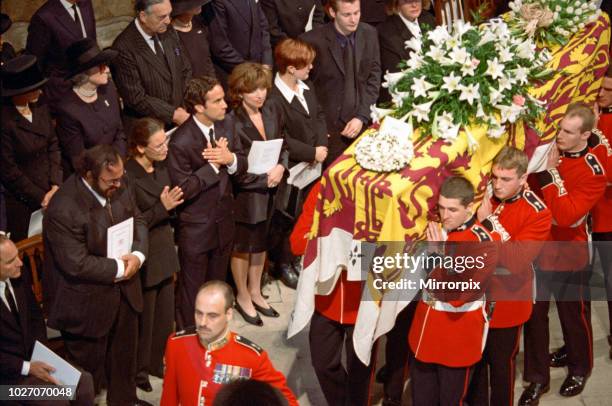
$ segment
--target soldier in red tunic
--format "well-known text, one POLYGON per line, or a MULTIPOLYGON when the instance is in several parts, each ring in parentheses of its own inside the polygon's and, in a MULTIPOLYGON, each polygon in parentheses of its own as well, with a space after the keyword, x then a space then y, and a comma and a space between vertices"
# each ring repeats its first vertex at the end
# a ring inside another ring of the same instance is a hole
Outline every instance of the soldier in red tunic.
POLYGON ((262 348, 245 338, 229 330, 229 322, 233 316, 232 305, 235 298, 230 287, 223 281, 209 281, 202 286, 197 295, 195 305, 195 327, 174 334, 168 339, 165 356, 165 369, 161 406, 212 406, 215 397, 222 385, 240 379, 252 379, 266 382, 279 390, 287 400, 290 406, 298 405, 295 397, 287 386, 285 378, 279 371, 275 370, 266 353, 262 348))
POLYGON ((557 148, 552 148, 547 161, 547 170, 537 174, 530 183, 552 212, 551 240, 543 249, 538 260, 537 281, 537 300, 530 319, 525 325, 525 365, 524 379, 531 383, 519 399, 519 405, 530 405, 537 404, 541 395, 549 390, 550 374, 548 315, 550 295, 554 295, 562 327, 567 353, 568 374, 560 389, 561 396, 574 396, 582 392, 592 368, 593 359, 592 346, 592 330, 590 318, 590 303, 587 298, 589 273, 588 268, 589 261, 587 219, 588 214, 603 195, 606 185, 606 177, 604 167, 587 143, 594 125, 594 115, 591 108, 583 104, 574 104, 569 106, 565 116, 560 123, 556 141, 557 148))
POLYGON ((609 356, 612 360, 612 234, 612 150, 610 146, 612 142, 612 65, 610 65, 603 81, 598 97, 596 109, 598 113, 598 128, 600 132, 595 153, 602 164, 606 166, 607 182, 607 187, 604 195, 595 206, 592 211, 592 237, 596 244, 604 274, 608 301, 609 331, 608 342, 610 346, 609 356))
POLYGON ((501 236, 502 242, 500 246, 499 261, 487 291, 487 299, 495 303, 482 361, 476 366, 470 392, 470 405, 514 405, 515 360, 519 350, 522 325, 529 319, 532 309, 533 264, 542 248, 541 242, 548 239, 551 227, 552 215, 544 203, 531 191, 526 188, 528 161, 526 153, 512 147, 504 147, 493 161, 492 172, 492 187, 493 197, 485 197, 478 211, 478 218, 489 231, 495 231, 501 236), (489 375, 491 389, 489 394, 489 375))
POLYGON ((427 282, 470 282, 475 286, 469 289, 439 288, 431 286, 425 287, 422 292, 422 299, 418 304, 409 333, 408 341, 415 358, 409 363, 413 406, 446 405, 462 405, 466 397, 472 368, 481 358, 487 331, 487 321, 486 302, 484 298, 485 285, 497 262, 497 249, 495 241, 500 236, 493 236, 477 220, 473 212, 474 189, 471 183, 464 178, 454 177, 445 180, 441 188, 438 204, 443 231, 438 223, 430 222, 427 231, 427 238, 429 242, 444 241, 443 256, 445 264, 448 259, 471 258, 472 266, 463 270, 456 266, 451 268, 438 266, 431 271, 427 282))

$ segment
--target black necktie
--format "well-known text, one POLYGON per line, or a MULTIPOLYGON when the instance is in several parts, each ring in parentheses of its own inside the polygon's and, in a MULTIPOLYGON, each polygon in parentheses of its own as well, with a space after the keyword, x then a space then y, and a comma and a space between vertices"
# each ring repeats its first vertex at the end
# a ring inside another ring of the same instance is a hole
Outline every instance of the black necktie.
POLYGON ((107 198, 105 208, 108 214, 111 221, 111 224, 114 224, 114 220, 112 212, 112 208, 110 199, 107 198))
POLYGON ((344 76, 344 97, 342 105, 340 119, 346 123, 355 117, 356 95, 354 57, 353 47, 349 39, 347 38, 343 53, 345 75, 344 76))
POLYGON ((72 5, 72 9, 74 14, 74 20, 78 29, 79 34, 83 35, 82 34, 83 30, 82 26, 82 22, 80 18, 79 14, 77 11, 77 5, 76 3, 72 5))
POLYGON ((158 58, 159 58, 165 65, 166 61, 162 48, 161 44, 157 35, 154 35, 153 37, 155 52, 158 58))
POLYGON ((209 131, 209 140, 212 147, 212 148, 216 148, 216 143, 215 136, 213 128, 210 128, 209 131))
POLYGON ((7 281, 5 284, 4 294, 7 301, 9 305, 11 312, 19 324, 19 316, 17 308, 15 299, 10 289, 7 281))

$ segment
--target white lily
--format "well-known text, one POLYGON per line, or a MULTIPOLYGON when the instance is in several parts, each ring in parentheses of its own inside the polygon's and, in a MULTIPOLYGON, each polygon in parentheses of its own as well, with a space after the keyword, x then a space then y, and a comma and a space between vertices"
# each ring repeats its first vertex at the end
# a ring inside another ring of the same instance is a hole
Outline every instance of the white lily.
POLYGON ((499 78, 503 77, 504 73, 503 74, 505 66, 499 62, 498 58, 496 57, 492 60, 488 61, 487 69, 485 73, 485 75, 489 75, 493 79, 499 78))
POLYGON ((474 76, 476 67, 471 61, 466 61, 461 67, 461 72, 464 77, 467 76, 474 76))
POLYGON ((433 100, 428 102, 417 105, 414 105, 411 114, 414 118, 416 118, 418 122, 425 121, 429 121, 429 114, 433 100))
POLYGON ((526 84, 528 81, 528 69, 522 66, 517 68, 512 71, 513 76, 519 84, 526 84))
POLYGON ((453 22, 453 35, 455 35, 459 38, 460 38, 467 32, 474 27, 468 22, 466 23, 459 19, 453 22))
POLYGON ((476 45, 481 46, 492 41, 496 41, 498 38, 493 31, 487 29, 483 31, 483 34, 478 44, 476 45))
POLYGON ((430 57, 435 61, 441 64, 446 64, 448 60, 445 55, 445 51, 439 46, 432 46, 426 53, 425 55, 430 57))
POLYGON ((427 97, 427 91, 435 86, 425 80, 425 77, 419 77, 421 78, 416 78, 415 77, 414 82, 411 86, 412 91, 413 89, 414 94, 414 98, 421 96, 423 97, 427 97))
POLYGON ((402 107, 403 103, 403 100, 410 95, 410 92, 395 92, 391 91, 392 100, 393 104, 398 107, 402 107))
POLYGON ((380 123, 381 119, 395 111, 393 110, 395 109, 387 109, 379 108, 374 104, 373 103, 370 107, 371 115, 370 113, 371 120, 372 118, 373 123, 380 123))
POLYGON ((420 53, 422 48, 422 42, 420 38, 421 37, 413 37, 409 40, 405 41, 405 48, 409 48, 415 51, 420 53))
POLYGON ((495 105, 499 103, 502 100, 503 96, 502 92, 496 89, 491 87, 490 94, 490 103, 491 105, 495 105))
POLYGON ((477 110, 476 117, 480 118, 485 117, 486 117, 486 115, 483 108, 482 103, 479 101, 477 104, 477 110))
POLYGON ((501 122, 504 123, 508 122, 511 123, 515 123, 522 112, 523 108, 513 103, 509 106, 505 105, 496 105, 495 107, 499 109, 501 117, 501 122))
POLYGON ((440 87, 443 89, 447 90, 449 94, 457 90, 458 92, 461 79, 461 77, 457 76, 456 77, 454 72, 451 72, 450 75, 443 77, 443 80, 444 84, 440 87))
POLYGON ((473 105, 475 99, 479 97, 479 84, 471 84, 467 86, 463 85, 460 85, 460 89, 461 93, 459 97, 459 100, 463 100, 467 101, 470 105, 473 105))
POLYGON ((504 126, 502 126, 496 123, 492 123, 494 124, 489 124, 488 131, 487 129, 487 134, 490 138, 497 139, 502 137, 506 131, 504 126))
POLYGON ((466 63, 466 62, 470 56, 470 55, 467 50, 463 47, 458 47, 456 48, 455 48, 449 53, 448 58, 449 58, 451 62, 456 63, 461 65, 462 64, 466 63))
POLYGON ((423 65, 424 62, 422 57, 421 54, 418 54, 414 52, 411 52, 408 61, 407 59, 407 64, 408 66, 411 70, 415 70, 419 68, 423 65))
POLYGON ((451 141, 457 138, 459 130, 460 125, 454 124, 453 120, 453 116, 448 112, 444 112, 435 118, 435 125, 432 129, 433 135, 447 140, 451 141))
POLYGON ((505 90, 510 90, 512 87, 512 81, 506 76, 502 76, 498 81, 499 90, 502 92, 505 90))
POLYGON ((500 47, 499 51, 498 49, 499 54, 499 58, 500 62, 504 63, 509 62, 513 60, 514 56, 507 46, 503 47, 500 47))
POLYGON ((427 33, 428 38, 436 45, 440 45, 450 38, 450 35, 448 31, 445 26, 439 26, 432 30, 427 33))
POLYGON ((403 77, 404 73, 405 72, 391 72, 387 71, 384 76, 384 82, 382 83, 382 87, 387 88, 392 88, 403 77))
POLYGON ((519 44, 516 51, 517 51, 517 55, 521 58, 528 59, 533 59, 535 52, 535 43, 530 40, 525 40, 519 44))

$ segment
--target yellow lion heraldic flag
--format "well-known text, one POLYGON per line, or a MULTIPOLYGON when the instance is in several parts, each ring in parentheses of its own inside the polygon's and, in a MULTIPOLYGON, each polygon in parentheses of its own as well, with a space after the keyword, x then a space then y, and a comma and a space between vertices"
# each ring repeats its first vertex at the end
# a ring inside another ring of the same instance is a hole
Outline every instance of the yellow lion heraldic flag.
MULTIPOLYGON (((462 132, 452 144, 432 137, 422 137, 416 131, 412 136, 414 145, 415 157, 408 166, 397 172, 379 173, 365 170, 358 165, 354 155, 355 143, 344 152, 324 174, 321 180, 321 190, 306 251, 295 310, 289 329, 290 338, 306 326, 314 309, 314 294, 330 294, 342 269, 349 268, 349 281, 362 279, 359 270, 350 272, 349 258, 356 241, 394 241, 409 242, 423 240, 429 214, 434 210, 438 191, 444 179, 452 175, 464 176, 475 185, 478 200, 484 195, 492 160, 505 144, 509 144, 524 150, 531 157, 538 146, 550 143, 555 137, 558 124, 570 103, 579 101, 594 103, 609 62, 610 32, 610 19, 604 12, 598 19, 581 30, 563 47, 549 47, 553 57, 547 66, 556 72, 550 80, 531 89, 531 95, 545 102, 546 114, 533 129, 518 123, 499 139, 490 139, 483 127, 472 127, 462 132)), ((368 363, 373 342, 393 327, 396 314, 409 302, 386 306, 382 306, 384 292, 374 292, 373 300, 362 301, 354 334, 355 350, 363 362, 368 363)), ((399 278, 398 272, 382 276, 386 279, 399 278)))

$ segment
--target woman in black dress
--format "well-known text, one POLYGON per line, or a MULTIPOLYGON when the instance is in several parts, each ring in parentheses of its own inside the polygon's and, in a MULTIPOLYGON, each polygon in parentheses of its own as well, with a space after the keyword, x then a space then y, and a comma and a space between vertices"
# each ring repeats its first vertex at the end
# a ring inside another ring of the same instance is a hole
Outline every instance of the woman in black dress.
POLYGON ((61 158, 58 142, 47 106, 37 102, 41 94, 40 88, 47 82, 38 68, 36 57, 29 55, 22 55, 11 60, 3 65, 1 94, 4 98, 1 111, 2 123, 0 137, 0 181, 4 188, 4 196, 7 214, 7 231, 11 232, 14 242, 27 238, 30 215, 38 209, 45 209, 62 182, 61 158))
MULTIPOLYGON (((275 62, 278 69, 270 95, 269 103, 277 105, 283 111, 286 140, 289 152, 289 168, 303 161, 310 164, 322 163, 327 157, 328 135, 323 110, 317 100, 313 84, 307 80, 316 54, 314 48, 309 44, 299 39, 285 39, 279 43, 275 49, 275 62)), ((273 274, 278 277, 288 286, 295 288, 297 284, 297 274, 301 267, 291 254, 288 240, 295 220, 301 211, 302 203, 310 188, 313 182, 301 190, 285 183, 280 189, 278 200, 286 203, 280 206, 283 216, 276 216, 273 222, 274 238, 269 251, 274 264, 273 274)))
POLYGON ((134 123, 129 143, 130 157, 125 166, 130 179, 134 183, 135 201, 147 221, 149 229, 149 247, 147 260, 139 272, 142 284, 144 304, 139 321, 139 339, 136 383, 138 387, 148 392, 152 390, 149 380, 149 374, 163 378, 163 358, 166 340, 173 330, 174 320, 174 291, 173 276, 179 269, 178 257, 175 249, 171 219, 173 210, 183 202, 183 193, 179 186, 172 188, 167 168, 164 162, 168 153, 168 138, 164 130, 164 125, 161 121, 151 118, 141 118, 134 123))
POLYGON ((201 15, 203 5, 209 2, 209 0, 172 0, 172 25, 179 38, 188 58, 192 68, 192 76, 195 78, 203 76, 215 77, 215 72, 211 57, 208 28, 201 15))
POLYGON ((69 76, 73 84, 72 91, 67 93, 57 107, 57 130, 64 160, 64 166, 65 172, 74 172, 74 162, 83 150, 102 144, 113 145, 125 158, 126 152, 126 138, 121 121, 119 99, 115 86, 109 79, 109 63, 117 55, 116 51, 109 49, 101 51, 93 39, 87 38, 73 43, 66 51, 71 70, 69 76))
MULTIPOLYGON (((278 313, 266 302, 261 293, 261 278, 265 262, 269 225, 273 210, 276 189, 283 179, 288 160, 288 152, 283 149, 275 166, 266 173, 258 175, 247 173, 235 178, 235 205, 234 209, 236 225, 235 241, 231 262, 232 273, 237 287, 236 308, 247 322, 261 326, 263 323, 257 312, 270 317, 278 317, 278 313)), ((234 108, 228 118, 232 121, 246 154, 249 153, 253 141, 263 141, 283 138, 282 114, 277 107, 265 104, 268 90, 271 86, 271 70, 258 63, 242 63, 235 68, 229 78, 229 96, 234 108)))

